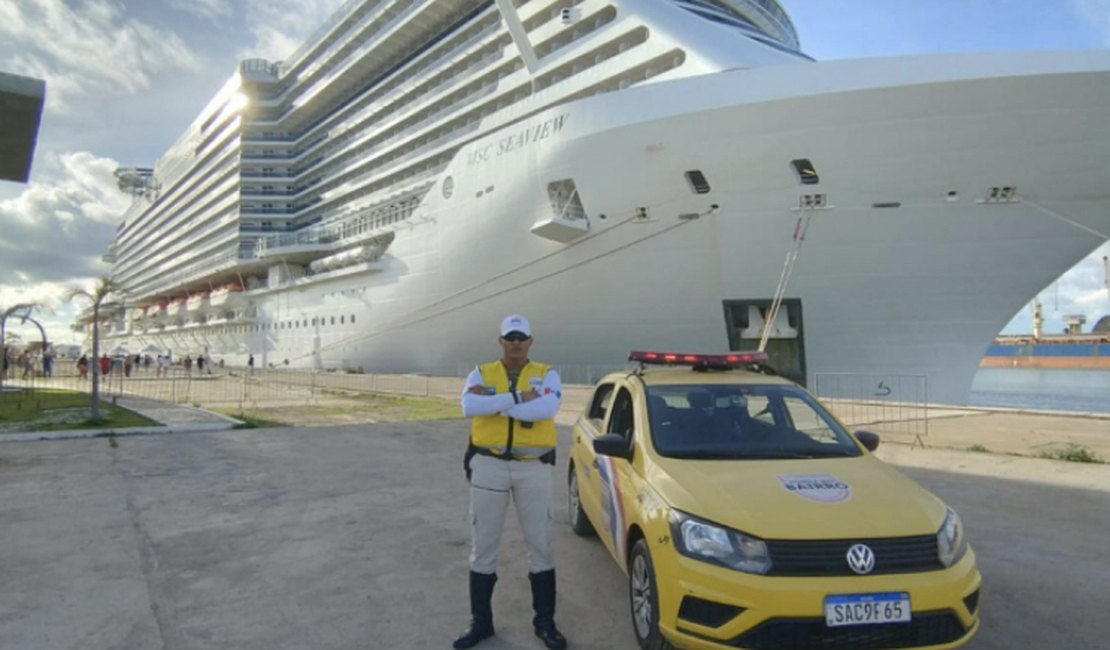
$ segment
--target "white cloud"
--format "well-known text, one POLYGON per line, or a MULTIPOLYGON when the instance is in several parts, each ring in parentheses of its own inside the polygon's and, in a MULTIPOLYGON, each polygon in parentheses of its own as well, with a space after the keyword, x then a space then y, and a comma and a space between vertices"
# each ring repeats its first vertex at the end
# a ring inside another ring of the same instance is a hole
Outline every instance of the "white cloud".
POLYGON ((172 8, 189 13, 214 22, 228 17, 232 14, 232 10, 228 2, 224 0, 170 0, 169 4, 172 8))
MULTIPOLYGON (((1083 315, 1087 318, 1082 330, 1086 332, 1104 315, 1110 314, 1110 292, 1106 287, 1106 272, 1102 257, 1110 255, 1110 243, 1105 243, 1077 264, 1037 296, 1042 305, 1043 332, 1047 334, 1057 334, 1065 331, 1065 318, 1070 315, 1083 315)), ((1027 334, 1032 332, 1032 313, 1030 308, 1024 307, 1011 321, 1003 331, 1008 334, 1027 334)))
MULTIPOLYGON (((84 305, 63 303, 62 299, 70 288, 92 288, 96 278, 110 270, 100 259, 113 237, 115 226, 130 200, 117 189, 113 172, 117 165, 115 161, 85 152, 70 152, 42 161, 44 170, 39 176, 50 177, 48 181, 33 181, 15 198, 0 200, 0 222, 3 226, 3 236, 0 240, 0 257, 12 275, 0 285, 0 309, 21 303, 34 303, 44 306, 32 316, 45 326, 51 339, 66 342, 73 338, 67 326, 84 305)), ((24 334, 37 336, 37 330, 24 334)))
POLYGON ((8 269, 20 269, 24 283, 66 282, 71 278, 94 277, 107 271, 100 259, 113 236, 115 224, 127 206, 128 198, 117 190, 113 173, 115 161, 83 153, 64 153, 48 165, 57 169, 57 179, 49 182, 34 181, 16 198, 0 201, 0 223, 4 223, 4 236, 0 241, 0 251, 8 269))
POLYGON ((61 0, 39 0, 35 2, 16 2, 0 0, 0 58, 12 63, 4 65, 11 72, 44 78, 47 82, 47 110, 64 112, 73 110, 75 99, 82 94, 97 92, 119 95, 130 95, 150 87, 155 75, 175 69, 196 69, 200 64, 200 56, 189 49, 178 35, 123 15, 123 6, 112 0, 85 0, 74 3, 72 7, 61 0))

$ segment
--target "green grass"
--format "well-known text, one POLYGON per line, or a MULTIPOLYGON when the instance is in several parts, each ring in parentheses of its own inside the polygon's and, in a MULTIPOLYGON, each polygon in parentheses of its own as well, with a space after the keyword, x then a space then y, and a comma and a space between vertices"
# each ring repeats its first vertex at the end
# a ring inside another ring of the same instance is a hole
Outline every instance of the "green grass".
POLYGON ((239 428, 255 428, 285 426, 343 424, 359 422, 378 422, 423 421, 462 418, 458 401, 432 397, 401 396, 329 389, 321 392, 324 396, 323 403, 268 407, 245 408, 241 411, 234 408, 222 408, 214 410, 246 422, 239 428))
POLYGON ((100 419, 91 420, 91 396, 82 392, 42 389, 32 391, 12 391, 2 393, 0 409, 0 434, 14 432, 71 430, 78 429, 118 428, 144 426, 158 426, 159 423, 128 410, 111 404, 110 400, 100 399, 100 419))
POLYGON ((968 451, 977 452, 989 453, 989 449, 984 446, 980 444, 973 444, 967 448, 968 451))
POLYGON ((1068 443, 1062 447, 1056 447, 1038 451, 1038 457, 1043 458, 1073 462, 1101 464, 1105 462, 1091 449, 1083 445, 1075 443, 1068 443))
POLYGON ((257 417, 253 415, 245 413, 236 413, 231 410, 220 410, 225 414, 242 421, 242 423, 233 427, 235 429, 245 429, 268 428, 286 426, 283 422, 276 420, 257 417))

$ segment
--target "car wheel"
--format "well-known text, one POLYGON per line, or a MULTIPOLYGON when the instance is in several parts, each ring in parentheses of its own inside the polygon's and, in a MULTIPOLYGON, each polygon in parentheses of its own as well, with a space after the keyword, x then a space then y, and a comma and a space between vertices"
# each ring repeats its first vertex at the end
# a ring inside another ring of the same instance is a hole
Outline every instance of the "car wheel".
POLYGON ((659 616, 658 591, 654 573, 654 569, 647 543, 643 538, 635 543, 631 553, 628 574, 631 611, 634 630, 640 647, 644 650, 672 650, 673 646, 663 637, 659 630, 659 616))
POLYGON ((578 486, 577 473, 575 468, 571 466, 568 478, 568 508, 570 523, 573 532, 580 536, 590 536, 596 532, 588 519, 582 507, 578 486))

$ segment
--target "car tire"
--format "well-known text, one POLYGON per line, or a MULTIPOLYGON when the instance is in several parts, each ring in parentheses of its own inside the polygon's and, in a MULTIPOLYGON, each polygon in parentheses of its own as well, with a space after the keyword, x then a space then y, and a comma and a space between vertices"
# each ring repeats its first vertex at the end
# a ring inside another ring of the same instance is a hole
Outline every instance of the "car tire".
POLYGON ((629 596, 633 627, 639 646, 644 650, 673 650, 673 646, 663 637, 659 629, 659 616, 658 589, 650 553, 647 543, 644 539, 639 539, 634 545, 630 556, 628 573, 629 583, 629 596))
POLYGON ((568 509, 570 525, 573 532, 580 536, 587 537, 595 534, 595 530, 582 507, 578 486, 577 473, 575 467, 572 465, 569 470, 568 477, 568 509))

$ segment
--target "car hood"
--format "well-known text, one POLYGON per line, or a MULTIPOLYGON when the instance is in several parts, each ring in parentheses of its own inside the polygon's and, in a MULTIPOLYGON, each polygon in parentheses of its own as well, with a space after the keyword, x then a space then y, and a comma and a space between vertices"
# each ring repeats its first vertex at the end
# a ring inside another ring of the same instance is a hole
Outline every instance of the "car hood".
POLYGON ((769 539, 831 539, 904 536, 936 533, 945 518, 945 506, 939 499, 893 468, 871 455, 852 458, 738 461, 662 459, 652 467, 648 480, 671 506, 692 515, 759 537, 769 539))

